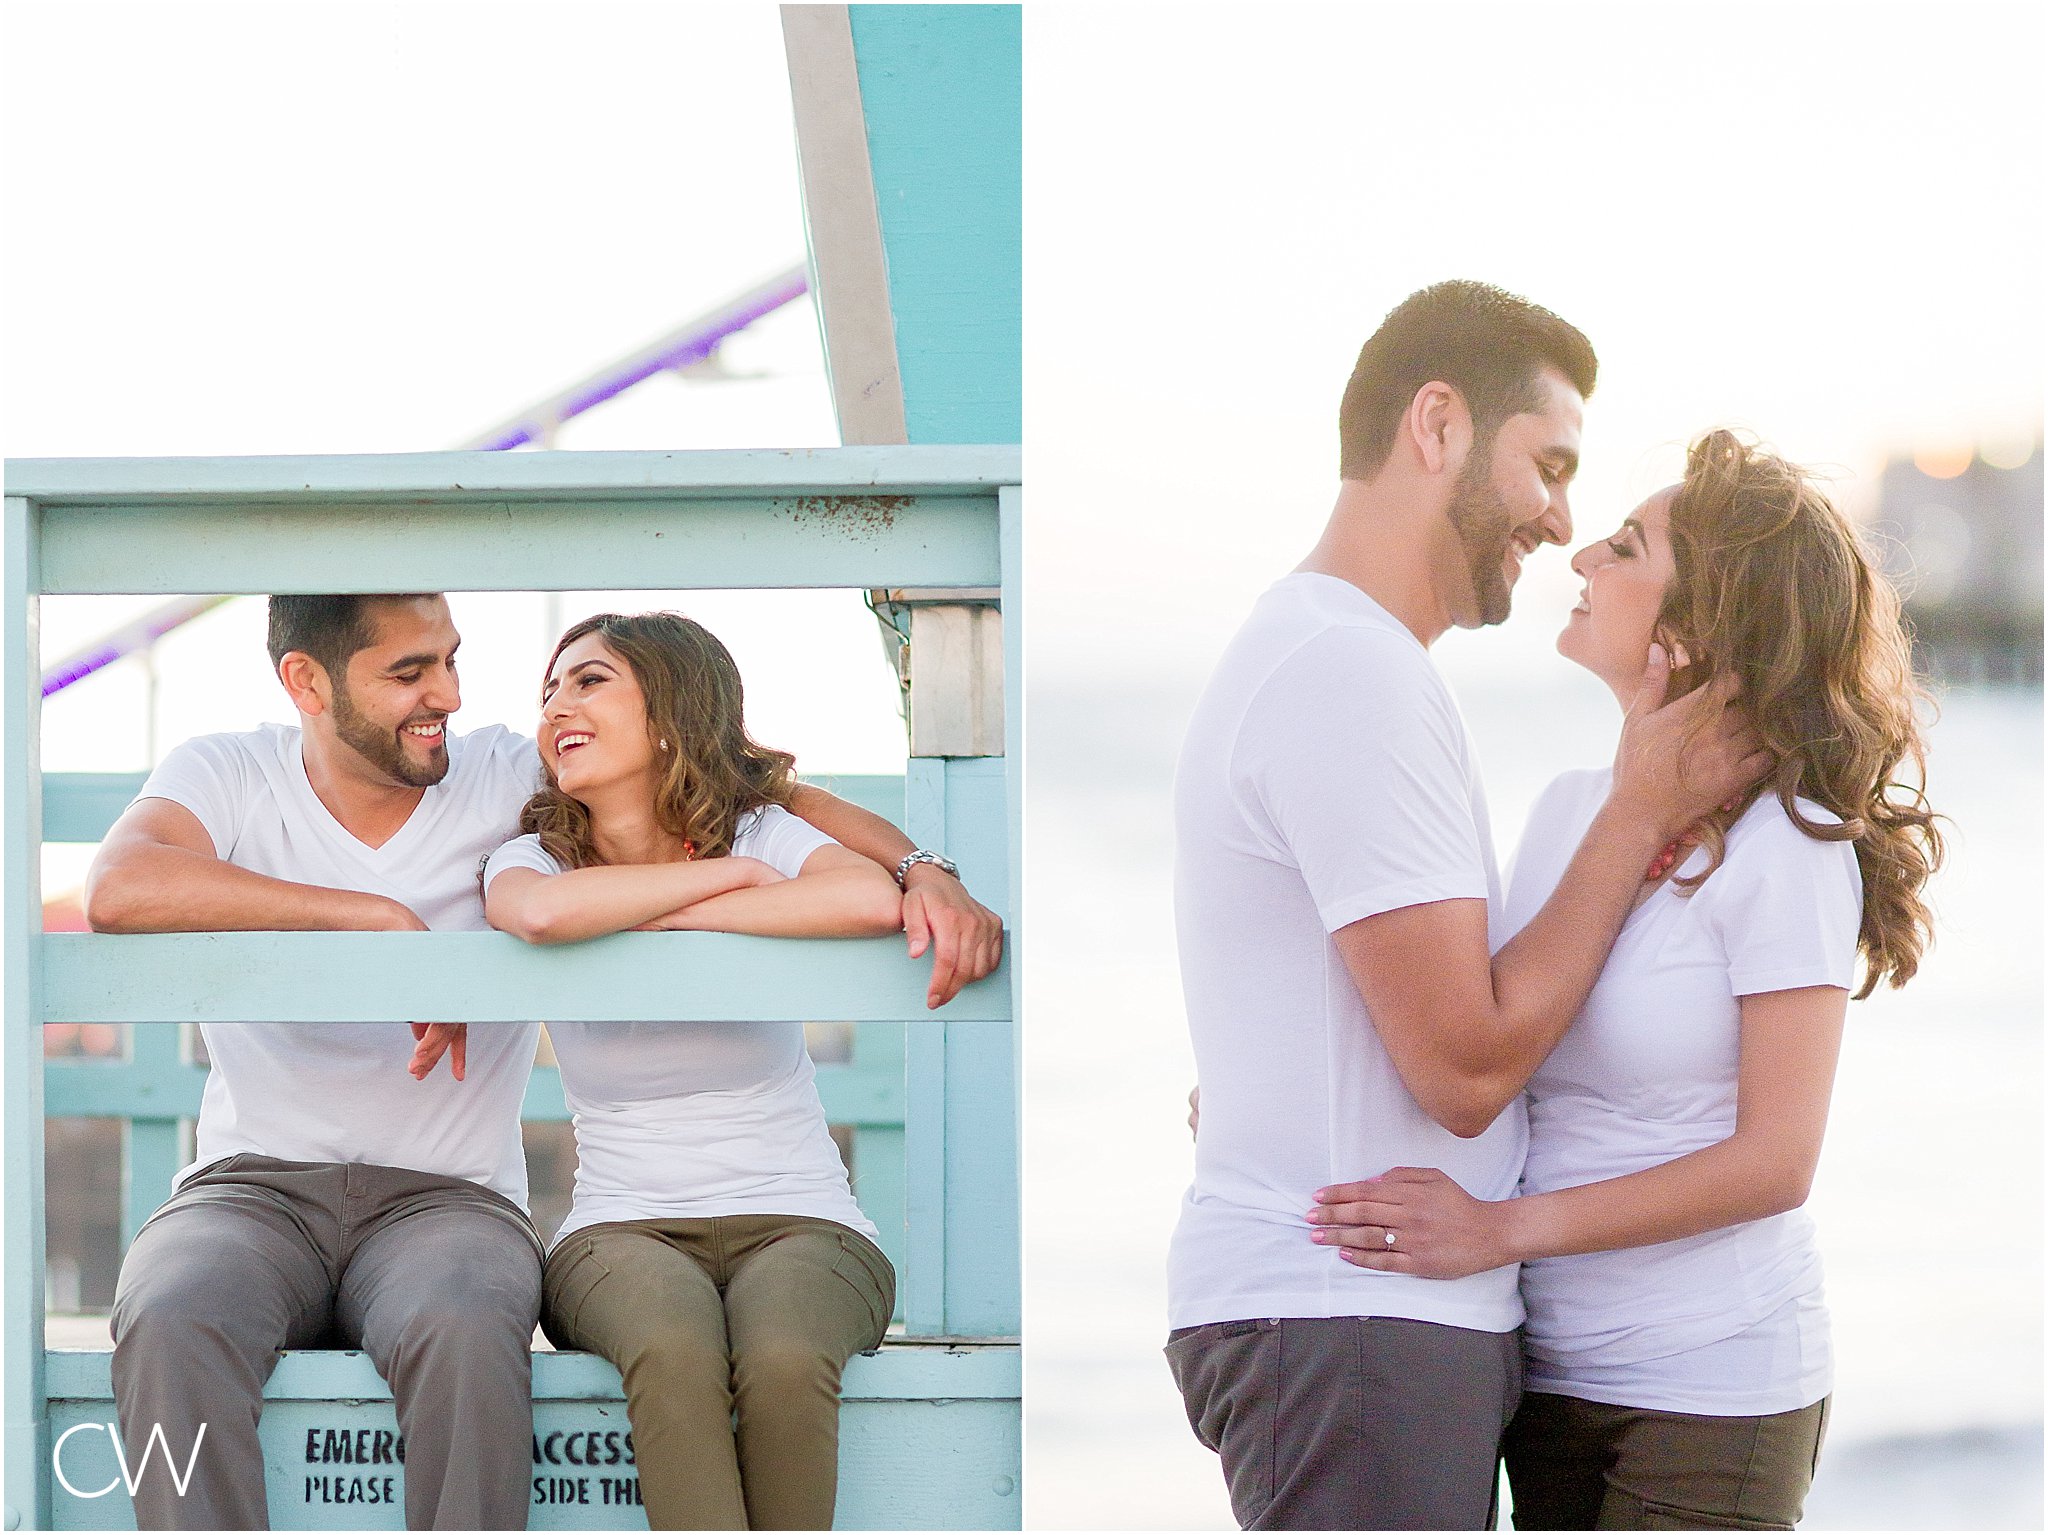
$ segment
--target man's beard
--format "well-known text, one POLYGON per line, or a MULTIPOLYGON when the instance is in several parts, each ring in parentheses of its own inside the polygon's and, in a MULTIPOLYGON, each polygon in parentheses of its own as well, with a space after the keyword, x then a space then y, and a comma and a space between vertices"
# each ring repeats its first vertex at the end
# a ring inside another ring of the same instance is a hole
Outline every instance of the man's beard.
POLYGON ((451 765, 446 749, 445 722, 443 718, 443 734, 426 763, 418 763, 408 757, 398 730, 381 727, 357 711, 347 690, 337 682, 333 693, 332 716, 337 737, 372 766, 407 787, 428 788, 440 783, 451 765))
POLYGON ((1503 623, 1510 613, 1511 589, 1505 566, 1515 527, 1513 516, 1491 479, 1490 454, 1482 461, 1467 461, 1452 492, 1446 513, 1460 540, 1467 564, 1480 626, 1503 623))

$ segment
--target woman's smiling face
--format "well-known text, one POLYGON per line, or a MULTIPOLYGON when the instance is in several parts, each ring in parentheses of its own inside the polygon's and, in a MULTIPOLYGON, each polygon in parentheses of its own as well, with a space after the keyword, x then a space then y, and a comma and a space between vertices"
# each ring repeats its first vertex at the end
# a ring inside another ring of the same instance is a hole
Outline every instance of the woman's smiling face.
POLYGON ((650 797, 658 770, 658 752, 650 731, 645 694, 631 667, 594 632, 563 647, 543 688, 542 719, 537 742, 544 762, 565 794, 581 799, 591 790, 644 777, 650 797))
MULTIPOLYGON (((1663 601, 1676 572, 1669 534, 1669 511, 1677 492, 1672 486, 1647 498, 1611 537, 1589 544, 1575 553, 1570 566, 1583 582, 1582 598, 1572 611, 1556 643, 1560 652, 1606 681, 1626 708, 1639 686, 1663 601)), ((1674 667, 1685 658, 1673 656, 1674 667)))

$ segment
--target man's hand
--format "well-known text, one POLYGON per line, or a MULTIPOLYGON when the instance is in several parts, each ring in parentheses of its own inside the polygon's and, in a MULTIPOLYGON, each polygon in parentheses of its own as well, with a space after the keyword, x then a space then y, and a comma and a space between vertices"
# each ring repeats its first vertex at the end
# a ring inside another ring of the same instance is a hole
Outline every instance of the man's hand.
POLYGON ((465 1080, 467 1024, 442 1022, 428 1023, 414 1022, 411 1026, 417 1045, 408 1068, 414 1079, 424 1081, 445 1053, 449 1055, 452 1074, 456 1081, 465 1080))
POLYGON ((903 918, 910 958, 920 958, 930 949, 933 961, 926 1006, 934 1010, 952 1000, 964 986, 987 976, 995 969, 1001 957, 1002 925, 996 914, 973 899, 958 879, 931 864, 914 864, 905 876, 903 918))
POLYGON ((1360 1267, 1441 1279, 1460 1278, 1514 1262, 1507 1226, 1510 1202, 1478 1201, 1440 1170, 1402 1167, 1376 1178, 1317 1190, 1317 1206, 1307 1214, 1314 1242, 1338 1247, 1340 1257, 1360 1267))
POLYGON ((1733 674, 1724 674, 1674 702, 1664 702, 1671 671, 1671 659, 1662 644, 1652 644, 1643 679, 1623 727, 1614 765, 1613 795, 1668 838, 1682 834, 1699 819, 1765 777, 1773 765, 1737 704, 1739 685, 1733 674))
POLYGON ((1190 1090, 1188 1097, 1189 1109, 1187 1121, 1192 1139, 1197 1139, 1199 1134, 1199 1085, 1190 1090))

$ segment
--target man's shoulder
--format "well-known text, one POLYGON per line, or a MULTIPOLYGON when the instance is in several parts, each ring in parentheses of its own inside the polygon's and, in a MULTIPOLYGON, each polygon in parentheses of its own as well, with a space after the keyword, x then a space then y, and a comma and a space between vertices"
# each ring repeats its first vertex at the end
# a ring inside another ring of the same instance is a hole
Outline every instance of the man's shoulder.
POLYGON ((537 760, 537 749, 533 739, 501 724, 492 724, 452 737, 451 748, 460 755, 515 761, 537 760))
POLYGON ((534 740, 503 725, 489 725, 450 739, 450 752, 455 772, 463 777, 481 781, 487 779, 510 779, 530 789, 538 774, 540 764, 534 740))
POLYGON ((1326 709, 1380 711, 1409 709, 1426 700, 1449 701, 1449 691, 1425 651, 1404 632, 1395 633, 1372 621, 1333 617, 1317 622, 1294 622, 1260 637, 1246 655, 1240 676, 1249 704, 1319 714, 1326 709))
POLYGON ((1320 734, 1341 719, 1372 729, 1420 714, 1455 719, 1455 704, 1423 647, 1353 587, 1320 577, 1315 585, 1344 586, 1344 592, 1317 591, 1298 575, 1269 589, 1225 650, 1191 720, 1187 749, 1224 752, 1234 759, 1247 736, 1272 743, 1306 732, 1320 734))
POLYGON ((227 771, 244 764, 262 767, 286 761, 300 749, 301 731, 296 725, 266 723, 246 731, 208 733, 188 738, 167 753, 158 771, 227 771))
POLYGON ((1259 599, 1233 643, 1231 651, 1262 660, 1269 671, 1321 665, 1370 676, 1436 676, 1428 654, 1414 636, 1373 599, 1345 580, 1309 572, 1296 572, 1271 586, 1259 599))

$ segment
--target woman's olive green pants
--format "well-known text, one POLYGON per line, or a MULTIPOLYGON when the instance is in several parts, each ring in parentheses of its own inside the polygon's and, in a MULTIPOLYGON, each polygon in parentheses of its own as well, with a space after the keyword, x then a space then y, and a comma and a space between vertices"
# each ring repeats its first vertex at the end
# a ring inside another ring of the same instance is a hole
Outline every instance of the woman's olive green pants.
POLYGON ((1799 1522, 1825 1433, 1829 1399, 1792 1411, 1760 1416, 1709 1416, 1609 1405, 1554 1394, 1529 1392, 1507 1430, 1503 1446, 1518 1530, 1707 1529, 1792 1530, 1799 1522))
POLYGON ((839 1389, 843 1365, 853 1354, 879 1346, 894 1307, 894 1274, 886 1258, 864 1235, 825 1219, 773 1215, 607 1223, 575 1231, 551 1254, 544 1277, 544 1324, 556 1346, 595 1353, 615 1363, 623 1376, 642 1496, 650 1526, 657 1529, 825 1529, 831 1526, 836 1492, 839 1389))

